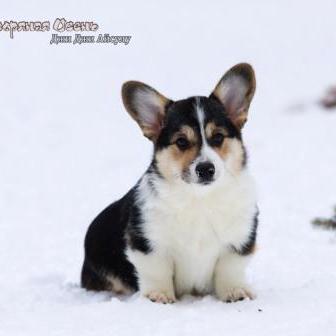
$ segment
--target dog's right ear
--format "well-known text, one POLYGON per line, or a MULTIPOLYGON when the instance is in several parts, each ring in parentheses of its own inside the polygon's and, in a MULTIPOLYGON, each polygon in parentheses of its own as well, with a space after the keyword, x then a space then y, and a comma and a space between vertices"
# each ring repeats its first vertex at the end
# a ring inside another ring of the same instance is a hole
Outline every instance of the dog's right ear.
POLYGON ((165 115, 165 111, 167 106, 171 101, 149 86, 143 83, 135 81, 128 81, 122 85, 122 97, 125 108, 131 116, 139 125, 144 135, 151 140, 155 141, 159 135, 163 125, 163 119, 165 115))

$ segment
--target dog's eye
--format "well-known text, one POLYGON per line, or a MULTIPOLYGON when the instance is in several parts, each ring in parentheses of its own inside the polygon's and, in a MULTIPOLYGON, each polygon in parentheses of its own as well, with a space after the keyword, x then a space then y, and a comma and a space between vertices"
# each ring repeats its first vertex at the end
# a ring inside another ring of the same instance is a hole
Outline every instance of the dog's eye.
POLYGON ((182 137, 181 137, 176 140, 176 144, 180 150, 184 150, 188 148, 190 145, 189 141, 186 138, 182 137))
POLYGON ((218 133, 214 134, 211 138, 211 144, 215 146, 220 146, 222 143, 224 139, 224 135, 221 133, 218 133))

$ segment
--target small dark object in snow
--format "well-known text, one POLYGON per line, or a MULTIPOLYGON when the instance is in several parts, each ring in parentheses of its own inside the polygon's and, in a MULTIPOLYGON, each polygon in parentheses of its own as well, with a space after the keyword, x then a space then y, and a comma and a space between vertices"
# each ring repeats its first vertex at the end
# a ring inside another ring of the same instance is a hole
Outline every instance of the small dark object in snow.
POLYGON ((317 226, 329 229, 336 229, 336 206, 334 209, 334 215, 330 219, 322 218, 318 218, 314 219, 312 223, 317 226))
POLYGON ((263 310, 259 308, 258 311, 259 312, 263 312, 263 310))
POLYGON ((320 104, 325 108, 329 109, 332 108, 336 108, 336 86, 332 86, 334 87, 329 88, 324 97, 320 100, 320 104))

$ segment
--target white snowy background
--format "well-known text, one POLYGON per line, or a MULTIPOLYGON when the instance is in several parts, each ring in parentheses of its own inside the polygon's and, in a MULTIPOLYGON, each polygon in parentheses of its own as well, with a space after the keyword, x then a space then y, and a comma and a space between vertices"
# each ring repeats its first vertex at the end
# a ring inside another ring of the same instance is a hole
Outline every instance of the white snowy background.
POLYGON ((99 24, 101 33, 133 35, 129 46, 97 45, 49 45, 51 33, 16 33, 12 41, 6 32, 0 32, 0 335, 274 335, 336 335, 336 232, 313 229, 310 220, 317 216, 329 216, 336 201, 336 112, 323 111, 316 102, 327 87, 336 82, 336 1, 166 1, 77 1, 0 1, 0 20, 53 20, 60 16, 72 20, 94 20, 99 24), (83 254, 83 239, 90 221, 107 205, 125 193, 140 177, 150 160, 151 146, 123 109, 119 89, 124 81, 134 79, 146 82, 173 99, 199 94, 207 96, 227 68, 243 60, 255 66, 258 84, 244 136, 250 155, 250 168, 259 186, 260 226, 257 253, 248 273, 258 295, 257 300, 228 304, 222 303, 211 297, 200 298, 186 297, 175 305, 154 304, 138 297, 119 298, 106 294, 89 293, 79 287, 79 277, 83 254))

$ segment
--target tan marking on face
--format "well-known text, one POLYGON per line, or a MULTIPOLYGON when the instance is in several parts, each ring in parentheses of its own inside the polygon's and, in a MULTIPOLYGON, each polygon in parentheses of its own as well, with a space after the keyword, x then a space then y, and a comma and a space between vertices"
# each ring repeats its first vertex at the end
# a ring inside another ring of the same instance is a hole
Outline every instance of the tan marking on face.
POLYGON ((173 135, 171 142, 173 143, 180 137, 185 137, 190 143, 194 144, 197 142, 197 138, 195 132, 191 127, 187 126, 182 126, 180 130, 173 135))
POLYGON ((236 175, 240 173, 242 169, 244 158, 244 151, 242 143, 238 139, 234 138, 225 138, 223 142, 221 147, 215 147, 213 148, 224 161, 227 167, 232 174, 236 175))
POLYGON ((163 177, 168 180, 173 180, 182 177, 183 172, 187 171, 190 165, 197 156, 199 151, 199 147, 197 145, 197 138, 195 133, 192 128, 187 126, 183 126, 180 131, 175 134, 172 138, 172 144, 168 147, 156 153, 156 159, 158 168, 163 177), (181 151, 174 142, 181 136, 183 136, 187 138, 191 145, 187 150, 181 151))
POLYGON ((228 134, 227 130, 225 128, 221 127, 217 127, 215 123, 214 122, 210 122, 206 125, 205 132, 206 136, 209 140, 214 134, 219 133, 223 134, 225 136, 229 135, 228 134))
POLYGON ((174 160, 178 163, 181 168, 182 171, 185 171, 190 165, 197 155, 199 150, 196 145, 194 145, 188 149, 184 151, 180 151, 175 145, 171 150, 171 153, 173 157, 174 160))

